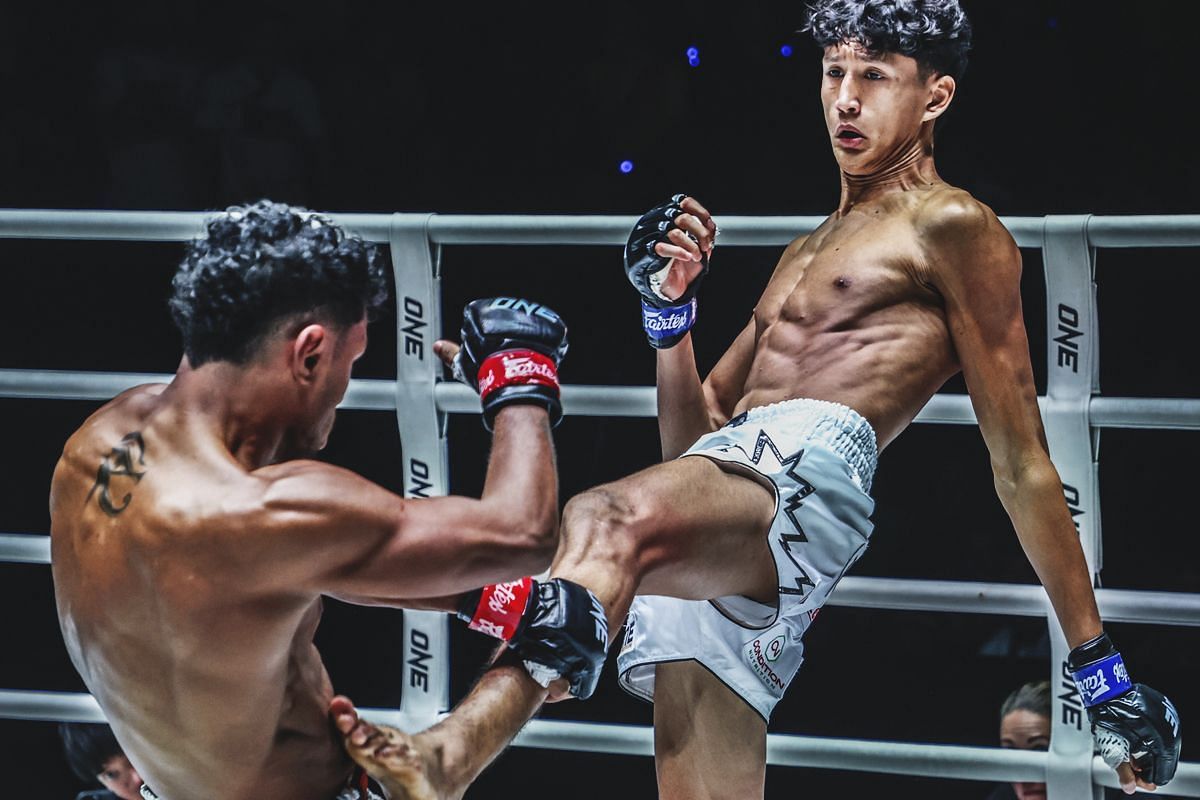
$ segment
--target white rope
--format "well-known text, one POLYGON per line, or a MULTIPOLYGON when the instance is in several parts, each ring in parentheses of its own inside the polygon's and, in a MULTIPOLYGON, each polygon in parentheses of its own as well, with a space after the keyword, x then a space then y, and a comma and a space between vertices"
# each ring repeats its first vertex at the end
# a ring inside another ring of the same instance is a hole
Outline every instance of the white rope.
MULTIPOLYGON (((625 242, 635 216, 563 215, 433 215, 429 225, 430 241, 435 244, 466 245, 619 245, 625 242)), ((10 209, 0 211, 0 238, 150 241, 186 241, 200 233, 208 212, 125 211, 10 209)), ((1167 247, 1200 246, 1200 215, 1150 215, 1146 216, 1099 216, 1091 218, 1087 230, 1089 244, 1098 247, 1167 247)), ((727 245, 783 246, 799 235, 811 232, 825 218, 816 216, 721 216, 722 242, 727 245)), ((369 241, 388 242, 392 215, 329 213, 330 217, 369 241)), ((1045 217, 1000 217, 1021 247, 1040 248, 1045 217)))
MULTIPOLYGON (((792 767, 813 767, 979 781, 1044 781, 1048 753, 985 747, 908 743, 776 734, 768 735, 767 764, 792 767)), ((653 755, 653 729, 646 726, 620 725, 562 721, 534 720, 514 739, 513 746, 633 756, 653 755)), ((88 694, 0 690, 0 718, 43 721, 105 722, 105 718, 95 700, 88 694)), ((1175 780, 1158 795, 1200 797, 1200 763, 1181 763, 1175 780)), ((363 708, 363 717, 379 723, 397 726, 401 723, 399 712, 393 709, 363 708)), ((1113 772, 1095 757, 1092 766, 1093 780, 1103 785, 1117 787, 1113 772)))
MULTIPOLYGON (((850 576, 842 580, 827 603, 834 606, 911 611, 989 614, 1044 617, 1049 609, 1044 589, 1039 585, 863 577, 850 576)), ((1200 593, 1185 593, 1105 589, 1095 590, 1102 617, 1108 621, 1166 625, 1200 626, 1200 593)), ((49 536, 25 534, 0 534, 0 562, 50 564, 49 536)))
MULTIPOLYGON (((139 384, 169 382, 173 376, 166 373, 143 373, 0 369, 0 398, 104 401, 139 384)), ((1095 397, 1090 401, 1090 421, 1094 427, 1115 428, 1200 430, 1200 399, 1177 398, 1095 397)), ((568 415, 626 417, 656 417, 655 386, 618 386, 566 384, 563 388, 564 413, 568 415)), ((356 379, 351 382, 341 408, 349 410, 395 411, 397 404, 394 380, 356 379)), ((913 421, 930 424, 977 424, 969 399, 966 395, 938 394, 932 398, 913 421)), ((450 413, 479 414, 479 398, 468 386, 448 381, 435 385, 435 397, 439 410, 450 413)))
MULTIPOLYGON (((771 735, 768 763, 795 766, 816 766, 952 778, 1048 780, 1052 796, 1076 794, 1077 776, 1087 786, 1086 764, 1054 749, 1048 754, 1002 752, 991 749, 771 735)), ((428 247, 443 244, 534 244, 623 245, 633 216, 517 216, 332 214, 336 221, 374 242, 412 241, 433 268, 434 289, 413 300, 439 310, 436 259, 428 247)), ((1200 215, 1185 216, 1001 218, 1021 247, 1044 248, 1047 273, 1069 291, 1088 290, 1089 274, 1066 275, 1067 260, 1090 257, 1088 248, 1200 246, 1200 215)), ((847 578, 832 602, 839 605, 1047 615, 1048 606, 1040 586, 847 578)), ((0 237, 182 241, 199 234, 206 214, 198 212, 135 212, 0 210, 0 237)), ((1100 427, 1200 429, 1200 399, 1119 398, 1091 396, 1078 375, 1071 420, 1080 426, 1077 451, 1086 455, 1088 438, 1100 427)), ((61 371, 5 370, 0 371, 0 397, 103 400, 148 379, 169 380, 169 376, 61 371)), ((516 744, 601 752, 649 752, 649 729, 535 720, 518 739, 516 744)), ((1097 590, 1101 613, 1108 619, 1194 625, 1200 620, 1200 595, 1097 590)), ((649 417, 655 415, 653 387, 567 386, 562 393, 566 414, 649 417)), ((779 246, 815 228, 822 220, 817 217, 723 217, 723 241, 726 245, 779 246)), ((86 695, 0 691, 0 716, 31 718, 57 704, 58 714, 99 715, 95 702, 86 695)), ((343 408, 396 410, 397 382, 353 381, 343 408)), ((921 422, 971 424, 975 422, 968 397, 937 394, 916 419, 921 422)), ((479 413, 477 398, 463 386, 430 382, 423 392, 433 391, 432 413, 479 413)), ((24 563, 47 563, 50 551, 43 537, 0 535, 0 556, 24 563)), ((1064 398, 1061 379, 1050 400, 1041 400, 1051 433, 1063 429, 1064 398)), ((1184 764, 1171 792, 1200 797, 1200 765, 1184 764)), ((1093 758, 1090 779, 1115 786, 1111 771, 1093 758)), ((1076 321, 1083 302, 1071 295, 1068 310, 1076 321)), ((1060 295, 1047 290, 1052 307, 1062 308, 1060 295)), ((1096 334, 1092 326, 1085 331, 1068 330, 1070 337, 1096 334)), ((1056 728, 1056 743, 1063 745, 1068 732, 1056 728)), ((1098 510, 1090 511, 1088 525, 1098 523, 1098 510)), ((431 317, 422 317, 412 326, 428 326, 431 317)))

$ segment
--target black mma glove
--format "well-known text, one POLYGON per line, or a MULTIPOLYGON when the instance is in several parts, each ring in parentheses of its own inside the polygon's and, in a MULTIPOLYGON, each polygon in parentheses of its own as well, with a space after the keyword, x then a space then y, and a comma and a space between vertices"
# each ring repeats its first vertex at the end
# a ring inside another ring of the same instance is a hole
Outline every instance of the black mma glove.
POLYGON ((1068 666, 1087 711, 1098 752, 1106 764, 1114 769, 1126 760, 1132 763, 1140 778, 1160 786, 1167 784, 1177 771, 1181 748, 1181 726, 1179 716, 1171 702, 1159 692, 1142 684, 1131 683, 1123 661, 1106 633, 1070 651, 1068 666))
POLYGON ((579 584, 557 578, 544 582, 524 578, 518 581, 492 585, 466 594, 461 600, 457 614, 472 629, 503 640, 522 659, 529 674, 544 687, 559 678, 568 679, 572 696, 585 700, 594 692, 605 660, 608 642, 607 623, 603 607, 593 593, 579 584))
POLYGON ((643 326, 651 345, 659 349, 669 348, 677 344, 694 324, 697 314, 696 293, 709 265, 707 253, 701 255, 701 270, 676 300, 670 300, 661 293, 661 284, 666 279, 671 259, 655 253, 655 244, 669 241, 667 233, 676 228, 675 219, 685 212, 679 205, 688 195, 676 194, 666 203, 653 208, 639 219, 631 232, 625 251, 625 267, 629 280, 641 295, 643 326))
POLYGON ((558 425, 562 415, 557 369, 568 348, 566 324, 553 310, 528 300, 512 298, 488 298, 473 301, 465 306, 461 331, 461 347, 453 362, 453 376, 479 390, 483 409, 483 424, 490 432, 498 409, 512 403, 536 404, 547 408, 552 426, 558 425))

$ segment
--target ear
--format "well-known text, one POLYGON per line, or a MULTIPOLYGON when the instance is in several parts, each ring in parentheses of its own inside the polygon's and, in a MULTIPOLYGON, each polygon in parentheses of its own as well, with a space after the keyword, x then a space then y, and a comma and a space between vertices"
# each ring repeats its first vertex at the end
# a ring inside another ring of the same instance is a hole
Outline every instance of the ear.
POLYGON ((956 89, 956 83, 953 77, 943 74, 930 79, 929 94, 922 119, 923 122, 933 120, 941 116, 949 106, 954 96, 956 89))
POLYGON ((290 358, 293 376, 301 383, 310 383, 314 381, 318 372, 325 364, 329 358, 332 341, 328 330, 323 326, 315 323, 306 326, 292 339, 290 351, 290 358))

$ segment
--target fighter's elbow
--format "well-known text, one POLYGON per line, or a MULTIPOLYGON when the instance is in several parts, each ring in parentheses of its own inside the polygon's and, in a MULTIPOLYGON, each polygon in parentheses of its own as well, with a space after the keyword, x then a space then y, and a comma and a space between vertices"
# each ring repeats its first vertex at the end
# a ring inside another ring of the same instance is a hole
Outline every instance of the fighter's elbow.
POLYGON ((521 566, 525 574, 536 574, 548 569, 558 547, 559 535, 558 514, 554 512, 515 515, 507 521, 502 532, 497 532, 504 542, 503 549, 509 553, 509 558, 521 566))

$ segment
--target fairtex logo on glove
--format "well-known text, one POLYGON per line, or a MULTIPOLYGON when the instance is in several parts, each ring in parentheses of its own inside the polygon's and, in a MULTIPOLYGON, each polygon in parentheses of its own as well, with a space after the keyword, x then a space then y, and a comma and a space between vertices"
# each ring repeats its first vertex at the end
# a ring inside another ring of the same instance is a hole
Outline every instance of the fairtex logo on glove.
POLYGON ((550 387, 556 391, 559 389, 556 365, 552 359, 536 351, 521 349, 515 349, 496 353, 484 360, 478 372, 477 383, 482 399, 504 386, 536 384, 550 387))
POLYGON ((695 298, 683 305, 664 308, 656 308, 642 301, 643 315, 643 326, 649 336, 655 339, 661 339, 683 333, 690 329, 696 321, 697 307, 695 298))
POLYGON ((491 585, 483 588, 477 608, 468 627, 490 636, 507 641, 515 634, 527 605, 533 582, 531 578, 524 578, 517 581, 491 585))
POLYGON ((557 385, 557 375, 551 362, 547 359, 539 361, 527 356, 520 356, 506 353, 501 355, 504 368, 504 379, 510 381, 521 379, 528 381, 533 378, 541 378, 547 383, 557 385))
POLYGON ((1091 707, 1124 694, 1133 687, 1120 654, 1116 653, 1098 662, 1089 665, 1072 674, 1076 687, 1085 706, 1091 707))

